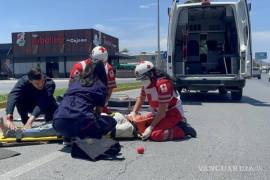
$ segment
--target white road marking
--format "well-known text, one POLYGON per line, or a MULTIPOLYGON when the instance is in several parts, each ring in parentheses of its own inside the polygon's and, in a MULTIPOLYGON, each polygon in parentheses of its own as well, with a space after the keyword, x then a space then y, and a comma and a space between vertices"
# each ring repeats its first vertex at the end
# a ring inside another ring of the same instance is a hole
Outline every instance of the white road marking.
POLYGON ((64 155, 65 153, 58 151, 57 151, 41 158, 35 160, 19 167, 10 171, 7 172, 1 175, 0 174, 0 179, 3 180, 9 180, 9 179, 17 177, 22 175, 32 170, 49 162, 55 159, 64 155))

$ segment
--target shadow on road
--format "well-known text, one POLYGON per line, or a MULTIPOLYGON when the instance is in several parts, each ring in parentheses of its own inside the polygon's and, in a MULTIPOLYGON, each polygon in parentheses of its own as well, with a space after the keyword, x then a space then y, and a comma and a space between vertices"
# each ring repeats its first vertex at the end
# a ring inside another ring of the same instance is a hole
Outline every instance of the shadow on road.
POLYGON ((72 153, 72 147, 70 146, 63 146, 63 148, 59 150, 59 151, 70 154, 72 158, 88 161, 92 161, 93 162, 102 160, 107 161, 124 161, 125 159, 125 157, 123 157, 121 152, 117 153, 119 154, 111 155, 108 154, 104 155, 106 154, 101 155, 95 159, 92 159, 87 156, 84 152, 80 152, 80 153, 84 153, 77 156, 78 155, 74 156, 71 155, 72 153))
POLYGON ((219 93, 214 93, 209 92, 211 93, 185 93, 181 94, 181 98, 183 102, 184 105, 203 105, 201 104, 205 102, 208 103, 236 103, 249 104, 253 106, 259 106, 266 107, 270 107, 270 103, 261 101, 247 96, 243 96, 241 101, 235 101, 230 98, 230 94, 229 93, 225 95, 219 95, 219 93))

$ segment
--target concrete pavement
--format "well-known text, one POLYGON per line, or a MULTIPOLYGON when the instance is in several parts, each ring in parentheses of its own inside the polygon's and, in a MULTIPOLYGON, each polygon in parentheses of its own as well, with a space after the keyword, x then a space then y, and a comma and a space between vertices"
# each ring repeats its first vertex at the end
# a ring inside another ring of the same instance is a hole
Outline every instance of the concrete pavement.
MULTIPOLYGON (((21 155, 10 159, 0 160, 0 179, 8 178, 21 180, 38 179, 44 180, 51 179, 59 180, 62 179, 68 180, 77 179, 87 180, 92 179, 159 179, 228 179, 264 179, 266 180, 270 178, 270 143, 269 139, 270 135, 269 113, 270 107, 270 85, 262 80, 252 79, 248 81, 243 93, 243 100, 240 102, 232 102, 229 96, 220 97, 217 93, 183 95, 185 113, 191 125, 195 127, 198 133, 198 138, 181 141, 159 142, 143 142, 139 140, 131 141, 122 141, 122 159, 111 161, 101 161, 93 162, 75 159, 72 159, 69 154, 61 151, 63 145, 55 144, 9 148, 21 153, 21 155), (136 153, 136 147, 141 145, 145 146, 145 154, 141 155, 136 153)), ((140 92, 137 90, 124 92, 132 96, 136 96, 140 92)))

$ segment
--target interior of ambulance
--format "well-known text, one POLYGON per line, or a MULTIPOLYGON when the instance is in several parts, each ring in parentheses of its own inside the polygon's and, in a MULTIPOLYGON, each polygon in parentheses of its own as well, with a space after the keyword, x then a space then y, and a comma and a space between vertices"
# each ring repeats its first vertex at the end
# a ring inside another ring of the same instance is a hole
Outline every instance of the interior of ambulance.
POLYGON ((218 6, 194 7, 184 8, 180 11, 178 19, 175 40, 174 69, 175 75, 190 75, 215 76, 234 75, 239 73, 240 67, 240 61, 238 40, 236 24, 232 7, 228 6, 218 6))

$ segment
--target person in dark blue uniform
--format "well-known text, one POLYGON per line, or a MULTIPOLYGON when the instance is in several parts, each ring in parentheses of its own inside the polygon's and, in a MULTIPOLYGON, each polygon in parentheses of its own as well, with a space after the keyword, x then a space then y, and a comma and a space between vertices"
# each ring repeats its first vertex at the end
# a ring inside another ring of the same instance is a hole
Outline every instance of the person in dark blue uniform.
POLYGON ((116 122, 113 118, 109 116, 105 116, 101 115, 101 111, 105 104, 107 93, 107 81, 106 74, 103 63, 102 61, 91 64, 87 64, 85 70, 81 73, 79 77, 74 78, 63 98, 57 110, 55 111, 53 121, 53 127, 65 137, 71 138, 75 137, 86 138, 95 138, 100 139, 104 135, 115 129, 116 122))
POLYGON ((28 73, 28 74, 19 79, 15 86, 11 91, 8 97, 7 105, 6 109, 7 119, 5 123, 8 129, 15 130, 18 128, 13 124, 13 113, 15 106, 18 112, 21 117, 24 128, 31 128, 34 121, 39 115, 44 113, 46 121, 51 121, 53 116, 54 111, 57 109, 57 105, 56 101, 53 96, 55 88, 55 84, 53 80, 45 76, 38 67, 33 67, 28 73), (28 113, 31 113, 30 117, 28 117, 28 113))

